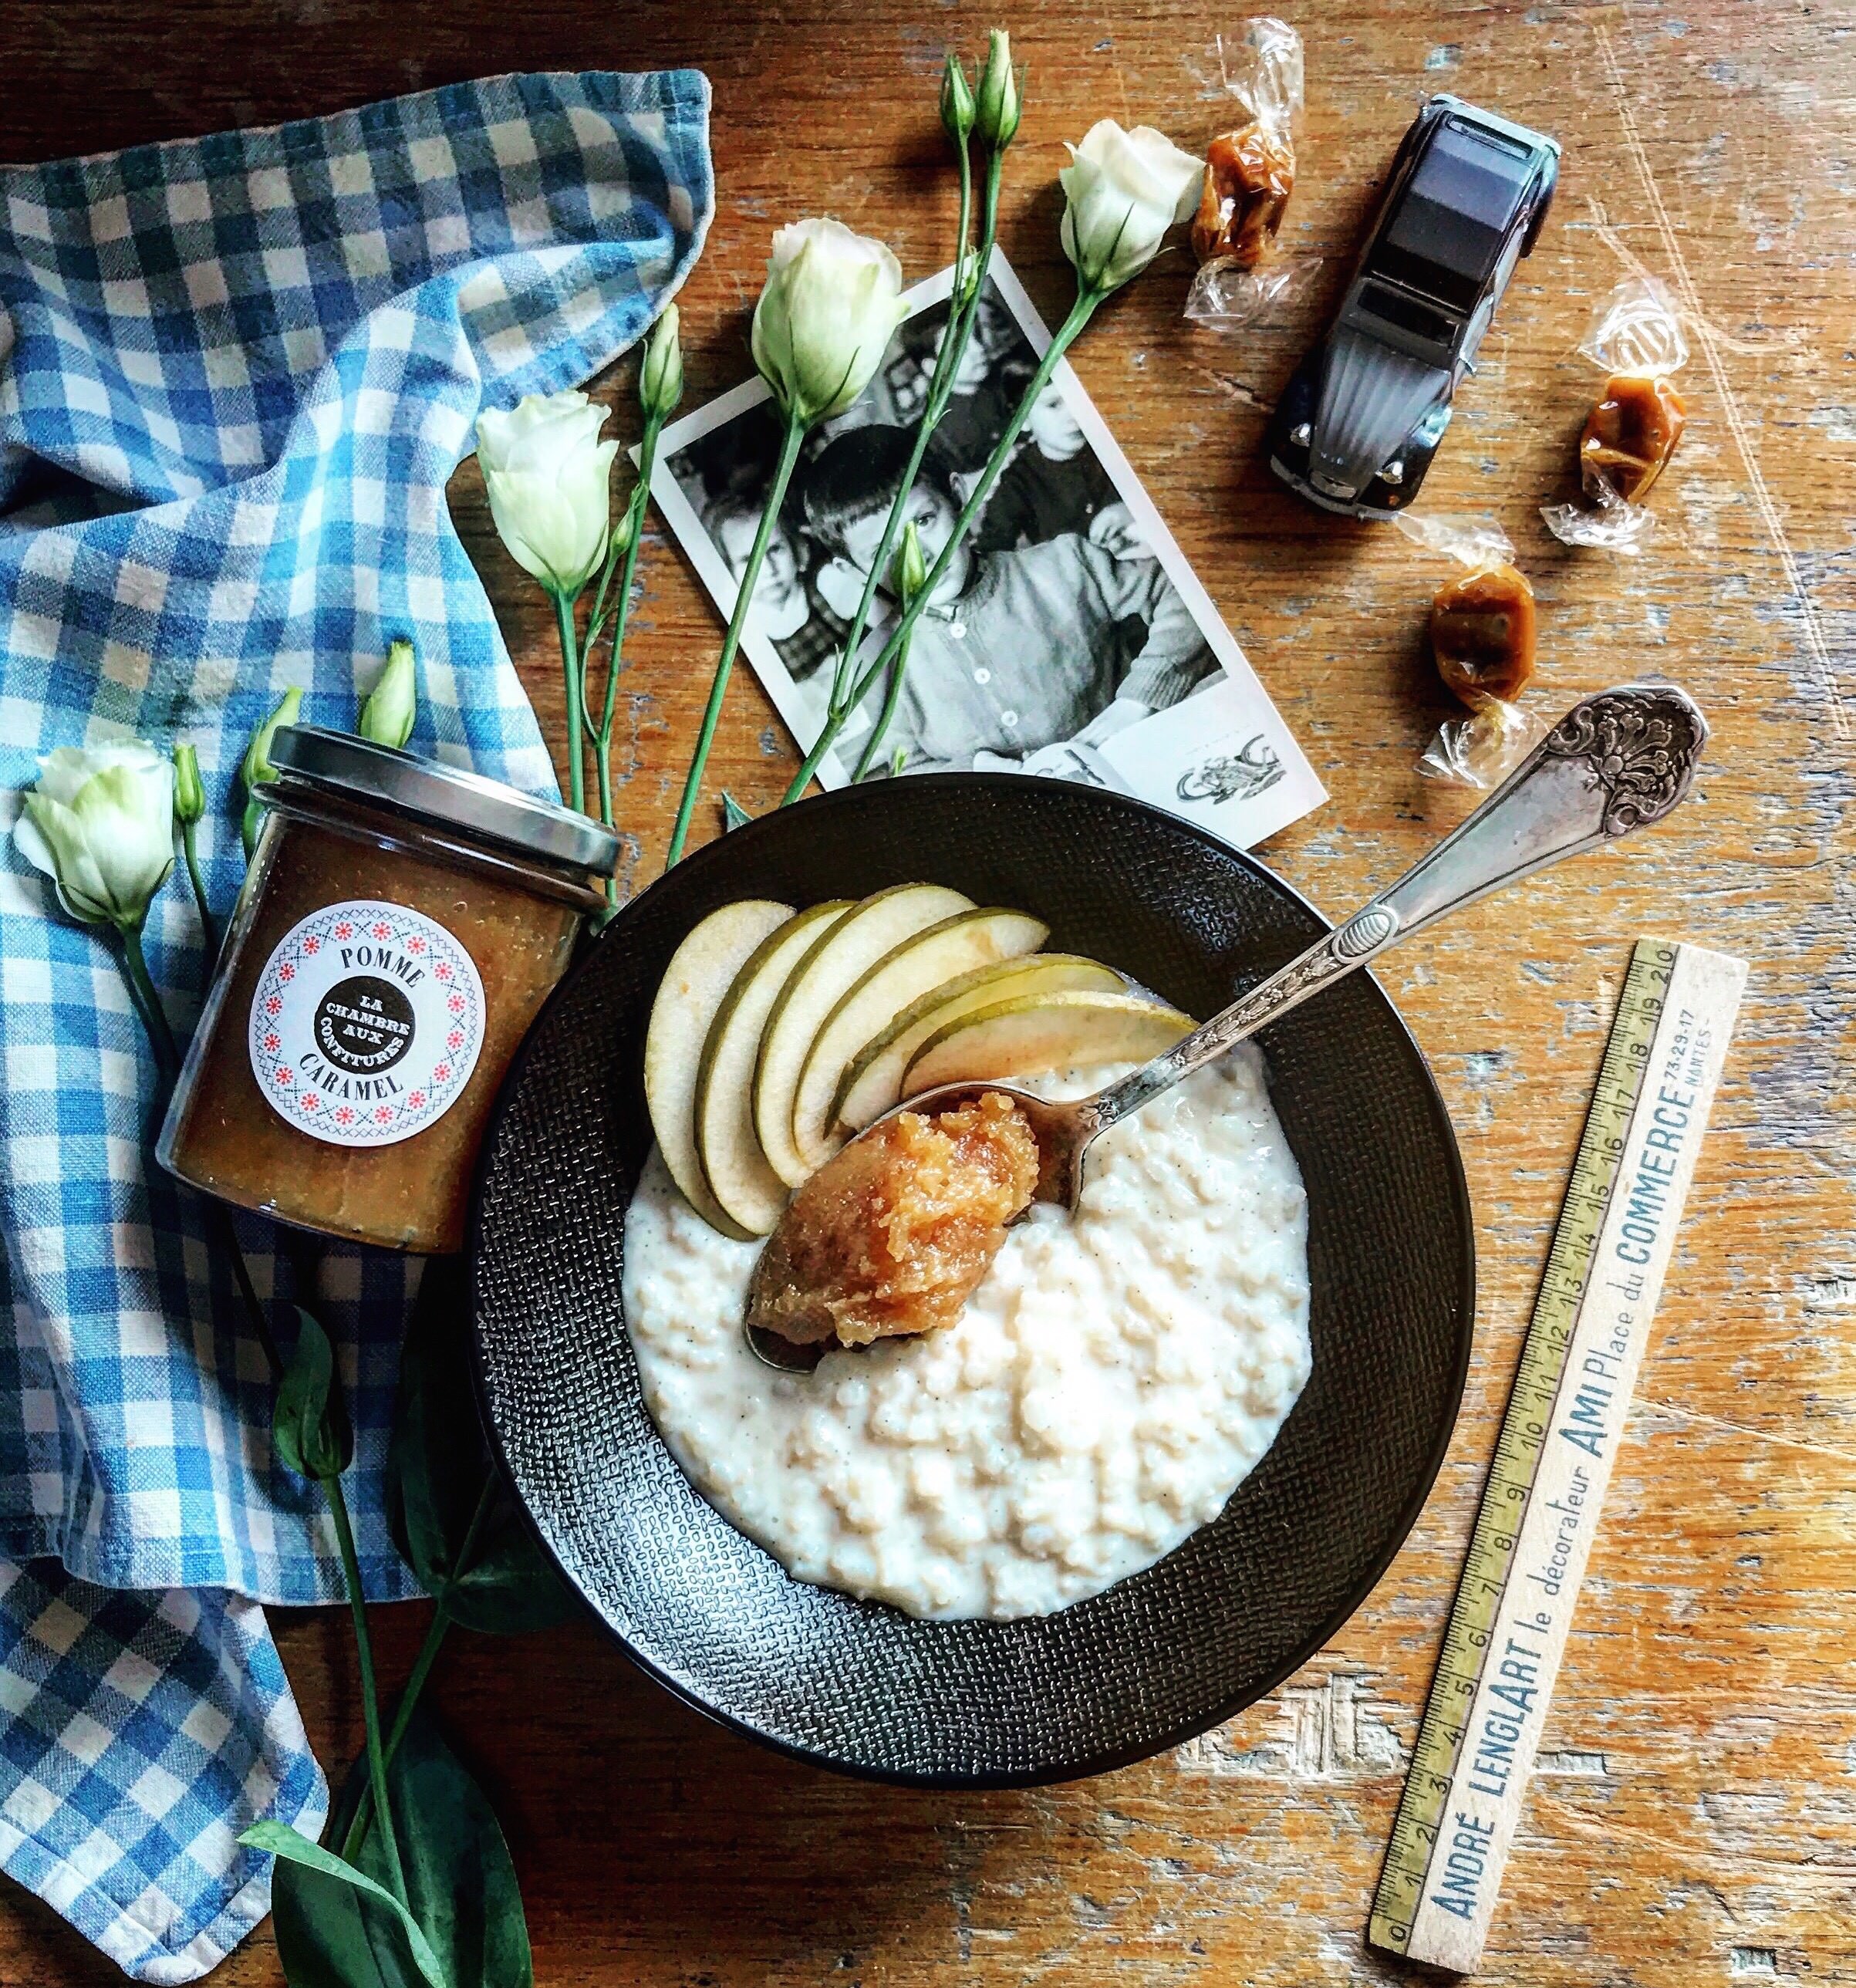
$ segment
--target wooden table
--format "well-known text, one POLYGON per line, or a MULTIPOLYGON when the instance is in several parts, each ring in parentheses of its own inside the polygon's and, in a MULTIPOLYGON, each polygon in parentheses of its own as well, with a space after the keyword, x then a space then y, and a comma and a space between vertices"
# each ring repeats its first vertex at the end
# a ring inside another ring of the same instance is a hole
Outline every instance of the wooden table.
MULTIPOLYGON (((1558 871, 1397 954, 1384 979, 1423 1043, 1462 1138, 1481 1246, 1479 1317, 1469 1390, 1449 1461, 1408 1544, 1354 1619, 1300 1675, 1181 1753, 1080 1786, 977 1797, 898 1793, 832 1779, 712 1729, 633 1672, 591 1629, 512 1643, 458 1640, 437 1699, 495 1793, 525 1885, 543 1984, 1271 1983, 1398 1980, 1361 1930, 1520 1337, 1632 936, 1686 936, 1748 957, 1753 975, 1484 1969, 1489 1979, 1545 1987, 1856 1978, 1856 1202, 1853 1168, 1856 22, 1847 7, 1736 0, 1674 7, 1315 2, 1296 16, 1308 45, 1309 106, 1286 245, 1328 261, 1327 280, 1280 329, 1226 343, 1179 318, 1184 262, 1157 271, 1104 314, 1073 357, 1168 519, 1331 789, 1330 803, 1263 852, 1293 884, 1340 911, 1401 870, 1465 807, 1411 762, 1445 707, 1420 637, 1439 567, 1386 532, 1318 516, 1278 486, 1256 458, 1265 410, 1333 300, 1374 185, 1427 92, 1455 90, 1557 134, 1567 147, 1556 208, 1463 396, 1424 497, 1427 509, 1493 511, 1520 546, 1541 600, 1543 706, 1662 669, 1700 697, 1717 729, 1701 800, 1628 853, 1558 871), (1669 281, 1697 315, 1690 429, 1656 500, 1660 534, 1648 557, 1568 554, 1547 536, 1536 506, 1566 492, 1570 446, 1594 384, 1574 350, 1594 299, 1641 264, 1669 281)), ((692 404, 742 377, 746 313, 780 221, 827 209, 888 238, 912 277, 948 259, 952 183, 932 104, 944 42, 982 42, 989 17, 962 5, 378 5, 372 0, 66 0, 0 8, 15 156, 46 157, 334 107, 504 68, 695 63, 715 86, 720 209, 683 303, 692 404)), ((1055 238, 1059 144, 1102 114, 1153 122, 1195 147, 1227 121, 1208 52, 1221 9, 1023 0, 1012 22, 1031 95, 1006 196, 1002 239, 1047 316, 1070 293, 1055 238)), ((651 538, 618 754, 635 886, 655 874, 719 633, 688 565, 651 538)), ((338 1614, 278 1616, 280 1640, 322 1757, 350 1758, 360 1740, 351 1643, 338 1614)), ((492 536, 473 465, 453 489, 463 529, 551 735, 560 729, 551 633, 492 536)), ((794 756, 745 671, 730 694, 709 790, 771 805, 794 756)), ((0 1985, 119 1977, 36 1902, 0 1895, 0 1985)), ((424 1611, 377 1612, 388 1680, 411 1661, 424 1611)), ((281 1979, 267 1929, 220 1972, 239 1988, 281 1979)), ((607 382, 633 434, 630 363, 607 382)))

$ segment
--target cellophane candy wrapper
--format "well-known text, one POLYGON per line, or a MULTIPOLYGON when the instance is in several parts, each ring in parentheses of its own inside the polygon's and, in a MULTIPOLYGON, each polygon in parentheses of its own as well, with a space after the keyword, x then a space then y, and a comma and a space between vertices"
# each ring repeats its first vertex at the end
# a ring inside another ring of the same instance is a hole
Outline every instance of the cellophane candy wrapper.
POLYGON ((1304 62, 1302 40, 1293 27, 1274 17, 1256 17, 1232 36, 1219 36, 1216 49, 1224 88, 1248 114, 1248 123, 1213 139, 1208 147, 1205 189, 1192 232, 1194 248, 1201 263, 1184 311, 1188 320, 1209 328, 1229 333, 1266 323, 1290 306, 1321 270, 1318 259, 1276 259, 1272 253, 1296 176, 1293 126, 1303 105, 1304 62))
MULTIPOLYGON (((1513 702, 1485 695, 1476 698, 1468 715, 1445 721, 1415 764, 1421 774, 1446 783, 1480 790, 1496 787, 1545 735, 1546 725, 1535 714, 1513 702)), ((1516 549, 1496 520, 1485 516, 1400 513, 1392 521, 1406 537, 1424 549, 1451 558, 1472 574, 1513 565, 1516 549)))
POLYGON ((1515 547, 1495 519, 1486 516, 1401 512, 1394 514, 1392 523, 1408 539, 1422 548, 1449 557, 1472 572, 1483 570, 1514 561, 1515 547))
POLYGON ((1187 319, 1209 330, 1229 333, 1264 326, 1285 316, 1305 293, 1312 289, 1322 272, 1322 262, 1317 258, 1281 258, 1257 269, 1244 269, 1229 258, 1218 258, 1199 268, 1183 309, 1187 319))
POLYGON ((1570 502, 1540 506, 1541 516, 1553 536, 1567 545, 1637 556, 1654 534, 1655 519, 1646 505, 1631 500, 1648 489, 1679 438, 1684 412, 1670 382, 1689 357, 1679 308, 1662 282, 1643 273, 1634 273, 1618 284, 1601 303, 1577 350, 1603 370, 1608 384, 1628 384, 1659 401, 1674 417, 1660 459, 1629 492, 1620 488, 1618 477, 1595 460, 1590 419, 1581 443, 1581 482, 1591 504, 1570 502))
POLYGON ((1588 472, 1587 481, 1596 508, 1572 502, 1540 506, 1540 514, 1550 532, 1561 543, 1573 547, 1605 549, 1631 557, 1638 555, 1655 532, 1655 519, 1648 506, 1629 502, 1601 478, 1588 472))
POLYGON ((1545 735, 1547 727, 1536 715, 1519 706, 1491 698, 1480 712, 1443 722, 1415 764, 1420 773, 1446 783, 1479 790, 1497 787, 1545 735))

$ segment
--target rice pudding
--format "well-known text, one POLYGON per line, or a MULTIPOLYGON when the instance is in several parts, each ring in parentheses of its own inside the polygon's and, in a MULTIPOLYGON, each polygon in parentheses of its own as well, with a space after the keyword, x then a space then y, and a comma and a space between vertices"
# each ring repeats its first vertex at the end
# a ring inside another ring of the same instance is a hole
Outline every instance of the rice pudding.
MULTIPOLYGON (((756 1360, 742 1337, 742 1316, 760 1244, 722 1236, 691 1208, 654 1149, 626 1218, 624 1307, 648 1407, 671 1451, 704 1497, 799 1579, 887 1602, 921 1618, 1002 1619, 1055 1612, 1153 1564, 1217 1513, 1273 1442, 1310 1372, 1305 1198, 1299 1172, 1268 1097, 1259 1053, 1246 1045, 1164 1094, 1092 1146, 1084 1192, 1075 1215, 1036 1203, 1015 1227, 957 1323, 938 1332, 827 1353, 812 1374, 779 1373, 756 1360)), ((1121 1073, 1106 1069, 1026 1085, 1053 1097, 1085 1095, 1121 1073)))

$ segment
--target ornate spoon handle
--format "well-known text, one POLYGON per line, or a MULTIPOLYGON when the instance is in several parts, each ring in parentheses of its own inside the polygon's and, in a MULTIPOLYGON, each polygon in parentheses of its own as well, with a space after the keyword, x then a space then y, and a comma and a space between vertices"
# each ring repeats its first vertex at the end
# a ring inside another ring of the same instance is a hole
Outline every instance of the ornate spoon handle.
POLYGON ((1709 732, 1699 707, 1674 685, 1631 684, 1601 693, 1572 708, 1495 793, 1401 878, 1346 922, 1158 1057, 1103 1091, 1085 1107, 1094 1122, 1087 1137, 1117 1121, 1333 982, 1369 962, 1405 936, 1550 864, 1660 820, 1687 796, 1709 732))

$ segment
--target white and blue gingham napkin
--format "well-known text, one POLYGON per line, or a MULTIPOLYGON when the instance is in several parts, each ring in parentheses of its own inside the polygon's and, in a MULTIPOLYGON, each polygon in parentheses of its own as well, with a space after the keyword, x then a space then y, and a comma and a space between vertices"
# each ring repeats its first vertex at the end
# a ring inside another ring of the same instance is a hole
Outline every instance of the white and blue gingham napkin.
MULTIPOLYGON (((580 382, 639 336, 698 253, 711 208, 706 81, 685 73, 520 76, 455 86, 315 120, 0 172, 0 791, 25 786, 50 748, 130 734, 195 745, 211 803, 202 856, 215 906, 228 908, 243 874, 233 783, 248 735, 291 683, 306 687, 305 720, 347 728, 393 637, 416 642, 421 704, 413 747, 552 795, 549 759, 444 498, 480 407, 580 382)), ((9 851, 0 863, 0 1861, 139 1979, 181 1982, 209 1968, 266 1909, 269 1861, 236 1848, 238 1830, 264 1814, 318 1829, 326 1800, 259 1603, 329 1601, 341 1591, 324 1499, 274 1463, 269 1439, 271 1384, 222 1263, 209 1262, 198 1205, 147 1158, 156 1077, 112 955, 9 851)), ((386 1253, 282 1245, 256 1220, 241 1223, 260 1287, 305 1295, 336 1338, 357 1436, 350 1489, 367 1591, 377 1599, 413 1592, 385 1526, 380 1489, 408 1270, 386 1253)), ((158 899, 146 935, 153 971, 183 1036, 197 1013, 200 933, 177 884, 158 899)))

